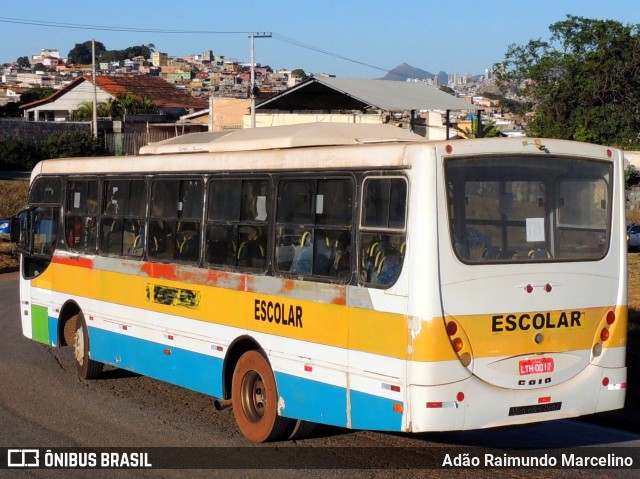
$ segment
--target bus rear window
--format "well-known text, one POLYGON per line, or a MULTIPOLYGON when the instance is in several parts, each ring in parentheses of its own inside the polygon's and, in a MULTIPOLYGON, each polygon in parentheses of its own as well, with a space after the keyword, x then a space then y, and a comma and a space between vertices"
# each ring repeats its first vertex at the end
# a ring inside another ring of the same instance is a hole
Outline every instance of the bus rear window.
POLYGON ((579 260, 595 260, 603 257, 608 248, 610 227, 610 209, 612 193, 611 176, 611 164, 592 160, 547 157, 452 158, 445 163, 448 190, 448 205, 452 242, 458 259, 468 263, 579 260))

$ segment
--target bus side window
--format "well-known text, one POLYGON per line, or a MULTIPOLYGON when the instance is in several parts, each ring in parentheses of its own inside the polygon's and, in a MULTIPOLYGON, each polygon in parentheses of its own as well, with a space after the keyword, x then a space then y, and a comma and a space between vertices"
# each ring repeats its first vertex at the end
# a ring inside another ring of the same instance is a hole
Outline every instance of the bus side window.
POLYGON ((388 287, 395 283, 402 269, 406 247, 406 219, 407 197, 407 181, 403 178, 367 178, 364 183, 361 221, 360 230, 360 252, 359 265, 360 279, 365 283, 388 287))
POLYGON ((116 179, 104 181, 102 204, 102 218, 100 224, 100 233, 99 250, 104 253, 137 258, 142 258, 143 250, 141 240, 144 230, 144 220, 146 208, 146 182, 142 180, 125 180, 116 179))
POLYGON ((72 179, 67 182, 66 200, 65 237, 67 248, 73 251, 91 252, 95 252, 97 241, 97 226, 98 184, 97 180, 92 180, 72 179))
POLYGON ((351 228, 353 213, 353 196, 354 188, 352 180, 347 178, 307 178, 282 180, 279 186, 277 226, 276 268, 281 271, 302 275, 324 276, 348 280, 351 275, 351 228))
POLYGON ((203 205, 203 181, 197 177, 192 179, 159 179, 154 181, 152 185, 148 246, 148 253, 150 258, 165 260, 174 260, 191 263, 198 263, 200 258, 200 236, 203 205))
POLYGON ((209 182, 206 245, 206 257, 208 265, 260 271, 266 269, 267 259, 268 218, 270 194, 270 183, 267 179, 259 178, 228 179, 214 178, 209 182))

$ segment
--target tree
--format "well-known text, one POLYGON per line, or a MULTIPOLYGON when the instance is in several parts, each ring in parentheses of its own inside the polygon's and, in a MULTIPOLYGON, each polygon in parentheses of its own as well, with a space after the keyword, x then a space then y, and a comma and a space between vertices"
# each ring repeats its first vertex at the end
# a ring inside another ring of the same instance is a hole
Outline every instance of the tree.
POLYGON ((137 56, 141 56, 147 59, 151 57, 151 53, 154 51, 155 47, 152 43, 148 45, 133 46, 124 50, 126 58, 132 58, 137 56))
POLYGON ((17 58, 16 63, 19 68, 23 68, 27 69, 31 67, 30 59, 26 56, 22 56, 17 58))
POLYGON ((439 89, 439 90, 449 94, 455 96, 455 91, 451 88, 448 86, 441 86, 439 89))
POLYGON ((70 131, 72 132, 56 133, 50 135, 42 142, 38 145, 42 158, 64 158, 84 156, 101 156, 106 154, 103 146, 98 139, 94 138, 90 132, 84 131, 70 131))
POLYGON ((640 70, 636 67, 640 62, 640 42, 639 25, 624 25, 614 20, 597 20, 568 15, 566 20, 555 23, 549 27, 551 34, 549 41, 531 40, 525 46, 509 45, 503 64, 496 65, 496 79, 503 92, 516 93, 522 98, 533 103, 534 115, 528 127, 533 135, 577 140, 626 147, 639 145, 640 116, 640 70))
POLYGON ((52 95, 56 91, 52 88, 46 87, 38 87, 34 88, 30 88, 21 94, 21 99, 20 103, 23 105, 46 98, 52 95))
POLYGON ((21 117, 22 113, 19 108, 19 102, 9 102, 4 105, 0 106, 0 118, 7 117, 21 117))
MULTIPOLYGON (((68 62, 70 63, 83 65, 92 63, 92 41, 90 40, 80 44, 75 44, 75 47, 68 53, 68 62)), ((98 60, 103 53, 107 51, 104 44, 96 40, 95 45, 96 60, 98 60)))
POLYGON ((309 78, 308 76, 303 69, 295 69, 291 71, 291 76, 295 78, 299 78, 302 81, 307 80, 305 79, 309 78))
POLYGON ((144 95, 139 99, 130 93, 118 95, 117 100, 121 108, 122 113, 129 115, 139 113, 147 113, 153 111, 156 109, 155 105, 147 95, 144 95))
POLYGON ((85 101, 74 111, 70 112, 69 117, 69 121, 91 121, 93 117, 93 105, 92 101, 85 101))
POLYGON ((640 181, 640 173, 635 166, 629 164, 625 171, 625 184, 627 188, 637 185, 640 181))
POLYGON ((481 127, 482 128, 479 135, 478 126, 478 120, 474 117, 472 120, 472 124, 471 128, 459 129, 459 130, 467 139, 474 138, 488 138, 495 137, 504 136, 493 122, 483 123, 481 127))

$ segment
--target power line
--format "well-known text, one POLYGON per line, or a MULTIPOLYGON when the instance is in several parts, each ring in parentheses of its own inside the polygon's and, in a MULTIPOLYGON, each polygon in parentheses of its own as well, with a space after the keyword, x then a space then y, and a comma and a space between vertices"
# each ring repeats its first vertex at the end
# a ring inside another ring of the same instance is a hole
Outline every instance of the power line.
POLYGON ((285 43, 291 44, 296 46, 314 51, 330 56, 367 67, 385 72, 387 72, 390 70, 360 61, 346 57, 337 53, 333 53, 323 49, 302 42, 279 34, 275 33, 274 32, 273 37, 285 43))
MULTIPOLYGON (((5 23, 56 28, 102 31, 141 33, 174 34, 179 34, 183 35, 192 34, 230 35, 241 34, 245 35, 255 33, 248 31, 193 30, 165 29, 130 27, 125 27, 58 22, 6 17, 0 17, 0 23, 5 23)), ((341 55, 303 42, 277 33, 273 33, 273 38, 285 43, 326 55, 331 57, 387 73, 391 70, 378 66, 341 55)), ((408 79, 409 76, 397 73, 402 76, 408 79)))
POLYGON ((178 34, 250 34, 250 31, 226 31, 204 30, 184 30, 158 29, 134 27, 119 27, 99 25, 93 25, 57 22, 25 19, 6 17, 0 17, 0 23, 6 23, 19 24, 35 26, 42 26, 54 28, 79 29, 84 30, 109 31, 120 32, 145 33, 178 34))

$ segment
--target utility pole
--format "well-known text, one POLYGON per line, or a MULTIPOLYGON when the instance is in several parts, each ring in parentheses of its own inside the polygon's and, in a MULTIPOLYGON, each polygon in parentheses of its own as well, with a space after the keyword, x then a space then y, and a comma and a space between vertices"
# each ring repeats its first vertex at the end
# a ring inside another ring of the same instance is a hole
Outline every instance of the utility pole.
POLYGON ((92 67, 93 91, 93 100, 92 104, 93 108, 92 117, 92 125, 93 135, 96 139, 98 135, 97 120, 97 94, 96 75, 95 52, 95 39, 92 39, 92 67))
POLYGON ((210 92, 209 101, 209 122, 208 131, 210 132, 214 131, 214 101, 213 92, 210 92))
POLYGON ((250 69, 251 73, 250 92, 251 118, 251 127, 255 128, 256 124, 255 101, 255 77, 254 44, 254 38, 271 38, 273 34, 269 33, 251 33, 250 37, 251 43, 251 62, 250 69))

